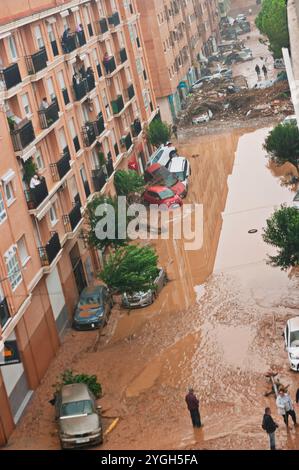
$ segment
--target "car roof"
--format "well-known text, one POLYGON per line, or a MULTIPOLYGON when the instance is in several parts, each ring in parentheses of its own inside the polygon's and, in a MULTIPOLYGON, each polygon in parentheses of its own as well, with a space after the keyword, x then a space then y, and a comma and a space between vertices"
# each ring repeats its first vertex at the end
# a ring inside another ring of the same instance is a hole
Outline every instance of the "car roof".
POLYGON ((105 289, 105 286, 103 285, 96 285, 94 286, 89 286, 83 289, 83 290, 81 293, 80 297, 84 297, 88 295, 91 295, 98 294, 105 289))
POLYGON ((166 190, 171 190, 169 191, 173 192, 171 189, 166 186, 162 186, 156 185, 154 186, 152 186, 148 188, 148 191, 156 192, 159 193, 166 190))
POLYGON ((187 159, 183 157, 179 156, 177 157, 173 157, 170 161, 167 168, 172 171, 182 171, 184 168, 185 163, 187 159))
POLYGON ((61 390, 61 393, 62 403, 66 403, 83 400, 87 400, 90 399, 90 395, 89 390, 87 385, 83 383, 76 383, 74 384, 64 385, 61 390))
POLYGON ((289 324, 290 331, 294 331, 299 330, 299 316, 292 318, 288 320, 288 324, 289 324))

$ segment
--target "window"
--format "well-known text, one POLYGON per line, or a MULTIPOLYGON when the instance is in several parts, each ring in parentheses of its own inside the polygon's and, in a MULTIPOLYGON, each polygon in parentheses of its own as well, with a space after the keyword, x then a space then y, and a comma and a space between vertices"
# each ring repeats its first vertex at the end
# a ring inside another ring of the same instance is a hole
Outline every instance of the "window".
POLYGON ((4 301, 4 295, 0 285, 0 324, 2 328, 3 328, 8 321, 10 317, 8 308, 7 307, 7 303, 8 302, 4 301))
POLYGON ((141 75, 143 71, 141 59, 139 58, 137 58, 136 61, 136 65, 138 74, 141 75))
POLYGON ((102 92, 103 105, 104 104, 106 111, 108 119, 109 119, 109 118, 111 114, 109 105, 106 92, 104 89, 102 92))
POLYGON ((15 290, 22 280, 22 276, 17 256, 17 251, 16 246, 12 247, 6 252, 4 256, 7 272, 8 278, 9 278, 12 289, 15 290))
POLYGON ((3 199, 1 191, 0 193, 0 225, 6 218, 6 212, 4 204, 4 200, 3 199))
POLYGON ((128 83, 131 83, 132 82, 132 78, 130 69, 128 66, 125 70, 126 75, 128 83))
POLYGON ((53 82, 52 78, 48 78, 47 81, 47 86, 50 97, 52 101, 56 98, 56 96, 53 82))
POLYGON ((51 42, 55 41, 55 37, 52 25, 50 24, 48 24, 47 27, 48 32, 48 36, 50 41, 51 42))
POLYGON ((49 211, 49 215, 51 224, 51 226, 54 226, 58 221, 56 211, 55 204, 53 204, 50 209, 49 211))
POLYGON ((99 63, 97 52, 96 48, 95 50, 94 48, 92 51, 92 56, 95 64, 98 65, 99 63))
POLYGON ((74 120, 72 117, 69 121, 69 127, 72 139, 73 139, 77 136, 74 120))
POLYGON ((8 183, 4 185, 5 197, 6 197, 7 205, 10 205, 14 200, 15 199, 14 194, 12 183, 13 182, 8 182, 8 183))
POLYGON ((17 49, 14 37, 13 35, 8 38, 8 44, 10 52, 11 58, 13 61, 17 59, 18 57, 17 49))
POLYGON ((65 132, 63 126, 59 131, 59 140, 62 151, 64 151, 64 148, 65 150, 67 146, 67 142, 65 132))
POLYGON ((145 108, 147 109, 149 105, 148 96, 148 92, 147 90, 143 90, 142 92, 145 108))
POLYGON ((118 34, 119 44, 120 48, 123 48, 125 45, 124 40, 124 36, 122 32, 118 32, 120 33, 118 34))
POLYGON ((98 96, 97 95, 94 99, 94 105, 97 116, 101 111, 101 108, 98 96))
POLYGON ((29 101, 29 97, 28 93, 25 93, 25 94, 21 96, 22 103, 24 111, 26 116, 31 114, 31 110, 29 101))
POLYGON ((40 49, 44 48, 44 42, 43 40, 41 31, 40 26, 36 26, 34 29, 34 33, 36 40, 37 44, 39 48, 40 49))
POLYGON ((27 250, 25 235, 24 235, 18 240, 17 245, 18 250, 21 263, 22 266, 24 266, 28 260, 29 258, 29 256, 27 250))
POLYGON ((35 155, 34 160, 38 170, 40 170, 44 169, 44 163, 42 155, 40 150, 37 150, 37 151, 35 155))
POLYGON ((103 0, 99 0, 97 4, 98 4, 98 8, 100 17, 105 17, 106 15, 105 16, 105 11, 103 3, 103 0))

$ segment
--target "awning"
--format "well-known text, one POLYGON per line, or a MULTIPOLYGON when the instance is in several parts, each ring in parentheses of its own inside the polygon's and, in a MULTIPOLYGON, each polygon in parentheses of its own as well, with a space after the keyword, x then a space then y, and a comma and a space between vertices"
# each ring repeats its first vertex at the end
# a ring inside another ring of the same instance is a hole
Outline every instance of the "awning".
POLYGON ((6 184, 9 183, 15 176, 15 172, 11 169, 9 169, 1 178, 1 179, 5 185, 6 184))
POLYGON ((0 39, 3 39, 7 37, 11 36, 11 32, 4 32, 6 33, 1 33, 0 35, 0 39))
POLYGON ((48 202, 43 209, 43 210, 40 211, 36 216, 37 220, 40 221, 43 219, 43 218, 51 208, 52 205, 51 202, 48 202))
POLYGON ((72 7, 69 9, 73 12, 79 11, 79 7, 77 6, 73 7, 72 7))
POLYGON ((66 17, 69 16, 69 11, 67 10, 60 12, 60 16, 62 17, 66 17))
POLYGON ((21 157, 24 162, 26 161, 35 154, 37 150, 36 146, 33 146, 30 150, 23 154, 21 157))
POLYGON ((46 19, 46 21, 47 23, 52 24, 56 23, 56 18, 52 16, 46 19))

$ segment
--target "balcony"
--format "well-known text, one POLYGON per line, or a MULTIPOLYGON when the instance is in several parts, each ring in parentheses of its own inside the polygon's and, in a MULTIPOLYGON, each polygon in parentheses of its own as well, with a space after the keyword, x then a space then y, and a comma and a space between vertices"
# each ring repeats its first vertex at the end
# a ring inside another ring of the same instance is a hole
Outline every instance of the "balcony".
POLYGON ((41 128, 44 129, 48 128, 55 122, 59 119, 59 107, 56 99, 47 107, 49 108, 43 109, 38 111, 41 128))
POLYGON ((69 95, 68 92, 67 88, 63 88, 65 89, 62 89, 62 93, 64 101, 64 104, 67 105, 70 103, 69 95))
POLYGON ((108 178, 113 174, 114 170, 113 161, 111 157, 111 153, 110 155, 110 159, 109 157, 108 160, 106 164, 106 167, 108 178))
POLYGON ((40 204, 45 200, 48 195, 48 191, 46 182, 45 178, 42 178, 40 184, 35 187, 36 188, 31 188, 27 190, 25 190, 25 195, 27 203, 27 206, 29 210, 33 210, 37 209, 40 204))
POLYGON ((92 25, 90 22, 87 26, 90 38, 91 37, 95 34, 94 33, 93 30, 92 25))
POLYGON ((95 87, 95 82, 94 73, 92 72, 88 73, 87 73, 86 79, 87 87, 88 92, 92 91, 95 87))
POLYGON ((69 233, 73 232, 76 228, 82 219, 81 211, 80 208, 80 204, 76 203, 71 211, 67 215, 63 215, 63 221, 65 229, 66 232, 69 233))
POLYGON ((92 178, 94 189, 94 191, 101 191, 104 186, 106 183, 107 176, 103 169, 104 168, 102 168, 98 169, 92 170, 92 178))
POLYGON ((94 122, 96 136, 98 136, 102 134, 103 131, 104 133, 105 127, 104 119, 102 113, 99 113, 97 120, 95 121, 94 122))
POLYGON ((50 266, 53 261, 56 257, 61 249, 61 247, 58 234, 57 232, 52 232, 52 235, 50 239, 46 245, 38 248, 39 254, 41 261, 42 266, 50 266))
POLYGON ((74 83, 73 87, 74 93, 75 101, 79 101, 87 95, 88 89, 87 79, 85 78, 83 79, 77 83, 74 83))
POLYGON ((50 164, 51 173, 52 175, 53 181, 60 181, 70 170, 70 155, 68 151, 64 152, 61 158, 55 163, 50 164))
MULTIPOLYGON (((0 301, 0 324, 1 328, 3 328, 5 324, 6 324, 10 317, 10 312, 7 300, 8 299, 4 298, 0 301)), ((1 300, 1 296, 0 298, 1 300)))
POLYGON ((128 99, 131 100, 135 95, 134 87, 132 83, 127 89, 128 99))
POLYGON ((112 108, 113 114, 119 114, 124 107, 124 103, 122 95, 118 95, 117 99, 111 102, 111 106, 112 108))
POLYGON ((78 46, 76 33, 71 33, 73 34, 69 34, 68 37, 64 38, 62 38, 61 43, 62 49, 64 53, 70 53, 77 49, 78 46))
POLYGON ((102 76, 102 71, 100 63, 99 65, 98 63, 96 67, 97 69, 98 77, 101 78, 102 76))
POLYGON ((22 82, 22 79, 19 70, 18 64, 16 63, 9 66, 4 69, 0 70, 0 81, 4 82, 7 91, 8 90, 22 82))
POLYGON ((83 182, 85 193, 87 199, 91 193, 89 184, 87 180, 85 182, 84 180, 84 184, 83 182))
POLYGON ((86 39, 84 31, 83 30, 79 32, 77 32, 75 33, 76 37, 77 47, 81 47, 85 45, 86 43, 86 39))
POLYGON ((35 135, 32 123, 31 121, 26 120, 26 121, 23 125, 19 124, 19 128, 11 130, 11 134, 14 150, 15 151, 21 151, 27 147, 27 146, 35 140, 35 135))
POLYGON ((127 55, 126 50, 127 49, 123 48, 119 51, 120 60, 122 64, 123 63, 127 60, 127 55))
POLYGON ((75 136, 73 139, 73 142, 76 153, 77 152, 80 150, 80 143, 78 137, 79 136, 75 136))
POLYGON ((108 61, 106 62, 107 63, 103 62, 105 69, 106 74, 108 75, 112 73, 116 68, 116 64, 115 61, 114 56, 110 56, 108 61))
POLYGON ((52 52, 54 56, 54 57, 60 54, 59 53, 57 42, 58 41, 54 40, 50 42, 51 44, 52 52))
POLYGON ((137 137, 140 133, 142 131, 142 127, 141 123, 139 119, 135 119, 131 126, 132 133, 133 137, 137 137))
POLYGON ((82 133, 84 145, 85 147, 89 147, 90 146, 94 143, 96 139, 96 135, 94 122, 86 122, 84 126, 82 128, 82 133))
POLYGON ((120 23, 119 13, 118 12, 114 12, 109 18, 108 16, 108 22, 110 26, 111 27, 113 28, 119 25, 120 23))
POLYGON ((132 145, 132 141, 130 131, 125 138, 124 142, 125 144, 126 150, 129 150, 132 145))
POLYGON ((100 34, 103 34, 108 31, 108 26, 107 19, 105 18, 103 18, 99 20, 99 28, 100 34))
POLYGON ((34 74, 42 70, 47 67, 47 63, 48 59, 47 55, 46 50, 47 49, 43 48, 41 50, 37 52, 30 56, 26 56, 25 58, 27 69, 29 74, 34 74))

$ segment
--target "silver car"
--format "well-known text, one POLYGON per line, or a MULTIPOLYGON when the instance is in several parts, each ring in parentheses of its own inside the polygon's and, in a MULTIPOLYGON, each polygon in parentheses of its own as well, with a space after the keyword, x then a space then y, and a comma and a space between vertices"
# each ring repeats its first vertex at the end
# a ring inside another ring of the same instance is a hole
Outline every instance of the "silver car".
POLYGON ((154 281, 154 286, 155 286, 154 290, 149 290, 146 292, 135 292, 131 295, 124 293, 122 296, 122 305, 126 308, 136 308, 145 307, 153 303, 158 294, 167 282, 167 276, 164 270, 160 267, 157 278, 154 281))
POLYGON ((55 400, 56 418, 59 424, 59 435, 61 446, 64 449, 81 447, 85 446, 101 444, 103 441, 103 434, 100 414, 95 402, 95 398, 85 383, 77 383, 63 386, 56 396, 55 400))

